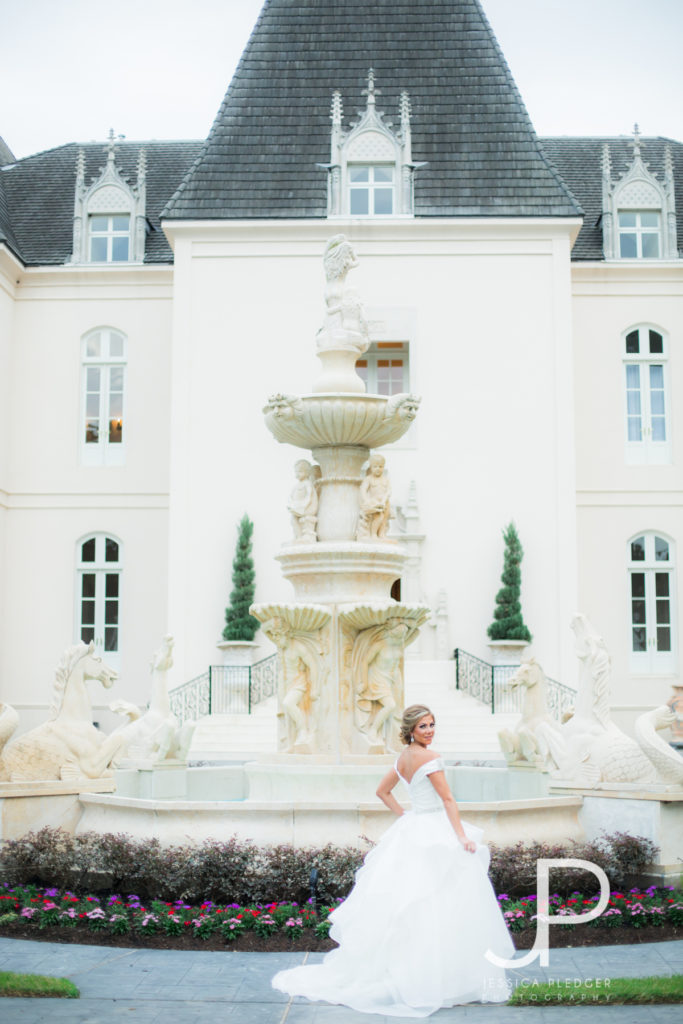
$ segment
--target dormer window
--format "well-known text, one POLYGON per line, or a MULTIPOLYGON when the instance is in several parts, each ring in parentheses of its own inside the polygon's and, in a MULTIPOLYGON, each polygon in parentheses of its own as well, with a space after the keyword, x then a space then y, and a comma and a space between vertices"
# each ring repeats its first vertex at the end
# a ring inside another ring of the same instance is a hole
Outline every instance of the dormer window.
POLYGON ((89 231, 90 239, 89 256, 90 262, 125 262, 129 261, 130 239, 130 216, 126 214, 116 214, 112 215, 90 215, 89 220, 89 231))
POLYGON ((374 72, 370 70, 368 78, 366 110, 360 113, 360 119, 351 129, 344 129, 341 93, 333 93, 332 108, 331 158, 329 165, 324 165, 328 171, 328 215, 350 217, 382 217, 413 215, 413 172, 418 165, 413 163, 411 152, 410 104, 407 92, 402 92, 400 100, 400 130, 394 132, 382 113, 377 111, 374 72))
POLYGON ((84 150, 80 150, 77 159, 73 235, 73 251, 69 262, 103 264, 140 263, 144 262, 147 223, 145 214, 146 192, 146 160, 144 148, 138 152, 137 181, 135 185, 129 184, 116 166, 115 141, 111 132, 107 148, 107 163, 90 183, 86 184, 86 163, 84 150))
POLYGON ((636 124, 634 131, 633 158, 630 166, 622 176, 615 180, 612 176, 612 158, 609 144, 604 143, 602 155, 602 183, 603 199, 602 214, 603 246, 605 258, 633 260, 672 259, 678 258, 677 244, 673 162, 670 147, 665 150, 663 181, 650 171, 642 157, 640 135, 636 124))

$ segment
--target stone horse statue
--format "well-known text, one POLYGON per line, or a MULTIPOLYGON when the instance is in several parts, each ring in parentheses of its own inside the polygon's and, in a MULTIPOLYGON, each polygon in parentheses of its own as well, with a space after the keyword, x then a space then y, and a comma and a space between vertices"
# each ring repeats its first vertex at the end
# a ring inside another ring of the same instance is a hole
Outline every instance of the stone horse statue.
POLYGON ((18 724, 16 713, 6 705, 0 716, 0 778, 14 782, 54 780, 96 779, 113 775, 110 766, 121 745, 121 737, 105 735, 93 725, 91 704, 86 684, 89 679, 97 680, 106 688, 111 687, 118 674, 94 654, 94 643, 80 643, 67 649, 57 667, 49 720, 12 741, 6 742, 18 724))
POLYGON ((173 664, 172 654, 174 641, 172 636, 166 635, 151 661, 151 669, 153 680, 152 693, 148 708, 144 710, 131 703, 121 700, 113 702, 109 705, 111 711, 126 716, 129 720, 112 734, 122 737, 119 755, 135 759, 161 761, 168 758, 186 760, 196 725, 196 721, 187 721, 181 726, 171 710, 168 689, 167 674, 173 664))
POLYGON ((564 754, 564 741, 561 734, 561 727, 549 714, 547 702, 547 680, 539 663, 532 658, 522 664, 506 684, 506 689, 513 692, 519 688, 523 690, 522 716, 512 731, 506 729, 499 731, 498 736, 501 748, 508 763, 521 766, 531 765, 543 770, 554 770, 564 754))

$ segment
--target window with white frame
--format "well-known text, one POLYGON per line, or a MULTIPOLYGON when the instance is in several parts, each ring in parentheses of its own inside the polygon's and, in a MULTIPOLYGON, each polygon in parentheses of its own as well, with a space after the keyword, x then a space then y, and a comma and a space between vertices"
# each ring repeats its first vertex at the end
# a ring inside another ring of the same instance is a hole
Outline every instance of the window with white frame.
POLYGON ((658 259, 661 254, 661 217, 660 212, 652 210, 618 210, 617 226, 619 246, 619 254, 621 258, 658 259))
POLYGON ((130 258, 130 214, 93 214, 88 217, 89 235, 89 262, 127 262, 130 258))
POLYGON ((623 337, 622 357, 625 369, 626 431, 626 461, 632 464, 645 463, 658 464, 667 463, 671 460, 667 368, 667 343, 665 335, 661 331, 649 326, 639 326, 628 331, 623 337))
POLYGON ((376 342, 371 345, 368 350, 355 364, 357 373, 365 383, 367 393, 389 396, 409 392, 409 347, 407 342, 376 342))
POLYGON ((670 673, 675 671, 674 600, 675 596, 675 584, 673 545, 669 539, 653 532, 646 532, 634 538, 629 543, 630 647, 630 663, 632 671, 640 673, 670 673))
POLYGON ((120 540, 98 532, 79 541, 77 552, 76 608, 77 638, 86 643, 94 641, 97 653, 112 666, 116 669, 120 652, 120 589, 122 566, 122 554, 120 540))
POLYGON ((85 465, 122 465, 124 460, 124 412, 126 357, 126 338, 122 333, 110 328, 101 328, 88 333, 82 340, 82 403, 81 444, 82 460, 85 465))
POLYGON ((387 216, 394 214, 394 189, 395 167, 391 165, 349 164, 347 168, 349 195, 349 212, 351 216, 387 216))

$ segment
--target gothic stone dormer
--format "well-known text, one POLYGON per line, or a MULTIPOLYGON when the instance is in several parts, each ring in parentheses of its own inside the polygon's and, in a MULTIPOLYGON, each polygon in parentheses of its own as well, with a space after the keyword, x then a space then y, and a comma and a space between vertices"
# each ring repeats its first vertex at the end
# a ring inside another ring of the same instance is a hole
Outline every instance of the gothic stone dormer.
POLYGON ((637 124, 634 128, 633 157, 630 167, 618 180, 613 181, 609 145, 605 142, 602 155, 603 225, 603 248, 605 259, 674 259, 678 257, 676 235, 676 220, 672 158, 670 148, 666 148, 664 160, 664 182, 660 181, 649 169, 642 157, 640 135, 637 124))
POLYGON ((140 150, 137 168, 137 183, 131 187, 116 167, 115 142, 112 131, 107 146, 107 163, 97 178, 87 186, 85 180, 85 154, 81 148, 77 158, 73 237, 73 251, 69 263, 142 263, 144 259, 146 231, 146 156, 144 148, 140 150))
POLYGON ((383 113, 376 109, 376 98, 380 91, 375 88, 374 71, 369 69, 366 110, 360 113, 360 120, 347 131, 343 126, 342 96, 338 90, 333 93, 331 115, 331 156, 328 171, 328 216, 380 216, 413 215, 413 171, 418 165, 413 163, 411 152, 410 103, 407 92, 402 92, 400 99, 400 128, 398 132, 392 131, 391 122, 385 122, 383 113))

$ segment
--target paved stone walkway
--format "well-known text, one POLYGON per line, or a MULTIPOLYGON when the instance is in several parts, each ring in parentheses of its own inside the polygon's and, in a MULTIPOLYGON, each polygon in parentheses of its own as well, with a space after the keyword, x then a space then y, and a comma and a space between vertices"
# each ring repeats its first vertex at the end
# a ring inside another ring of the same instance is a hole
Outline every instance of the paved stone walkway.
MULTIPOLYGON (((323 954, 140 950, 39 942, 0 938, 0 969, 68 977, 80 988, 81 999, 0 999, 0 1020, 5 1024, 116 1024, 124 1020, 144 1024, 276 1024, 398 1024, 414 1019, 361 1014, 346 1008, 290 998, 271 989, 270 980, 275 971, 304 962, 317 963, 323 954)), ((551 950, 549 968, 540 968, 537 963, 509 973, 514 982, 533 986, 534 980, 634 977, 683 973, 683 940, 653 944, 551 950)), ((503 1005, 471 1005, 441 1010, 428 1019, 430 1024, 518 1024, 524 1016, 526 1024, 618 1024, 681 1024, 681 1006, 611 1006, 514 1008, 503 1005)))

